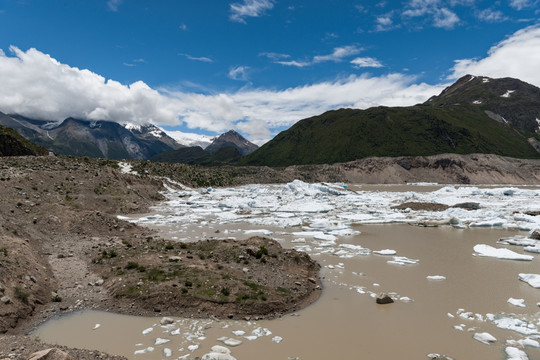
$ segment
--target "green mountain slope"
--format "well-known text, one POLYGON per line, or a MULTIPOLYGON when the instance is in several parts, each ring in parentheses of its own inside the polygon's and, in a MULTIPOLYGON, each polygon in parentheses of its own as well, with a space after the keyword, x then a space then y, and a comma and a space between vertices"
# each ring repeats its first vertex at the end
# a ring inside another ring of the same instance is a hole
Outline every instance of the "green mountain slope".
MULTIPOLYGON (((287 166, 297 164, 313 164, 345 162, 372 156, 423 156, 447 153, 467 154, 472 153, 487 153, 520 158, 540 158, 540 154, 531 144, 529 139, 540 140, 538 133, 533 132, 532 122, 536 123, 536 118, 540 118, 540 96, 535 98, 534 93, 529 91, 530 98, 526 101, 516 95, 511 101, 510 105, 518 103, 519 111, 513 110, 517 114, 526 114, 514 122, 500 120, 504 117, 498 113, 510 100, 499 95, 489 95, 486 90, 476 89, 474 96, 460 91, 468 87, 462 84, 458 89, 454 88, 449 94, 448 89, 438 97, 434 97, 424 104, 408 107, 377 107, 364 110, 343 109, 327 112, 321 115, 302 120, 277 136, 240 162, 243 165, 287 166), (473 102, 482 95, 485 100, 491 96, 491 102, 485 101, 484 105, 473 102)), ((506 82, 501 88, 506 88, 512 84, 506 82)), ((505 118, 511 118, 512 114, 507 114, 505 118)), ((486 84, 480 80, 481 87, 486 84)), ((513 78, 513 82, 522 83, 513 78)))
POLYGON ((45 149, 27 140, 14 130, 8 127, 0 126, 0 156, 16 156, 39 155, 48 155, 48 151, 45 149))

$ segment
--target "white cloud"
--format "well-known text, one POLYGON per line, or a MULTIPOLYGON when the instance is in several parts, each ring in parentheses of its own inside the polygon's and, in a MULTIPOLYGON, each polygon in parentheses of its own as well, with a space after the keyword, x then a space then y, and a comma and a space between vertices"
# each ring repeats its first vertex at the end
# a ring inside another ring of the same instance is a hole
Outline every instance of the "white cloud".
POLYGON ((202 62, 211 63, 214 61, 210 58, 208 57, 197 57, 187 54, 179 53, 178 55, 182 56, 190 60, 202 62))
POLYGON ((229 78, 235 80, 243 81, 247 81, 248 77, 247 73, 250 67, 246 66, 236 66, 231 68, 230 69, 228 75, 229 78))
POLYGON ((434 26, 440 28, 451 29, 457 24, 458 24, 460 20, 458 16, 452 11, 446 8, 437 9, 434 14, 434 26))
POLYGON ((290 55, 286 54, 271 52, 263 52, 259 54, 259 56, 263 56, 273 60, 277 60, 289 58, 291 57, 290 55))
POLYGON ((497 10, 497 11, 490 9, 485 9, 479 12, 478 11, 477 17, 481 20, 486 22, 490 22, 492 23, 505 21, 508 19, 502 12, 497 10))
POLYGON ((467 74, 482 75, 493 77, 514 77, 530 83, 540 87, 540 73, 539 69, 540 59, 540 25, 534 25, 518 31, 506 39, 491 48, 488 53, 487 57, 480 59, 467 59, 457 60, 449 78, 455 79, 467 74))
MULTIPOLYGON (((448 29, 452 29, 455 25, 459 24, 460 20, 456 13, 444 6, 442 0, 410 0, 405 9, 402 13, 402 17, 411 19, 425 16, 431 18, 433 26, 448 29)), ((451 1, 450 5, 454 6, 458 4, 465 5, 471 5, 471 1, 451 1)))
MULTIPOLYGON (((90 71, 66 65, 35 49, 31 49, 25 52, 15 47, 10 47, 11 57, 0 51, 0 76, 2 83, 0 90, 0 111, 7 113, 16 113, 33 118, 56 120, 62 120, 69 116, 91 120, 105 120, 138 124, 151 122, 158 125, 184 125, 191 129, 202 129, 217 133, 236 128, 255 141, 268 138, 282 128, 290 126, 300 119, 319 114, 325 111, 342 107, 365 108, 376 105, 403 106, 422 102, 441 91, 446 85, 415 84, 416 77, 399 74, 391 74, 379 77, 351 76, 338 80, 307 85, 281 90, 255 89, 245 89, 235 92, 210 95, 192 93, 170 89, 154 90, 141 81, 126 85, 110 80, 90 71)), ((230 69, 238 76, 247 69, 243 66, 230 69)))
POLYGON ((245 17, 259 17, 263 15, 266 11, 273 8, 274 4, 272 0, 244 0, 244 3, 236 3, 230 4, 230 20, 237 22, 245 23, 245 17))
POLYGON ((371 57, 359 57, 354 59, 349 63, 353 64, 354 67, 359 68, 363 68, 368 67, 379 68, 384 66, 378 61, 378 60, 371 57))
POLYGON ((338 47, 334 48, 331 54, 322 55, 318 55, 314 56, 312 60, 305 60, 301 61, 295 60, 282 60, 278 55, 284 58, 289 58, 289 55, 270 53, 263 53, 268 57, 274 60, 275 63, 287 66, 300 67, 298 68, 309 66, 317 63, 330 62, 340 62, 347 58, 356 55, 364 49, 358 47, 354 45, 348 45, 346 46, 338 47))
POLYGON ((531 7, 537 4, 538 1, 524 0, 511 0, 510 2, 510 6, 518 10, 521 10, 528 7, 531 7))
POLYGON ((392 14, 385 14, 387 15, 380 16, 376 18, 376 31, 387 31, 392 29, 393 25, 392 14))
POLYGON ((325 55, 318 55, 313 58, 313 63, 318 63, 331 61, 336 62, 341 62, 344 58, 348 57, 353 56, 359 53, 362 49, 356 46, 352 45, 334 48, 334 50, 331 54, 325 55))
POLYGON ((184 23, 182 23, 179 27, 181 30, 186 31, 188 28, 186 24, 184 23))
POLYGON ((110 10, 115 12, 118 11, 118 7, 120 6, 123 1, 124 0, 109 0, 107 3, 107 5, 110 10))

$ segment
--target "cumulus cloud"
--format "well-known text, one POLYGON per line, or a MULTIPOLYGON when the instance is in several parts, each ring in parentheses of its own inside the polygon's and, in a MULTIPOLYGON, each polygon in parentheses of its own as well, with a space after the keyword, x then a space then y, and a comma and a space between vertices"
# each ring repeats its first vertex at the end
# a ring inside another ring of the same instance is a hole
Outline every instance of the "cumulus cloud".
POLYGON ((349 63, 353 64, 354 67, 359 68, 363 68, 368 67, 379 68, 384 66, 378 61, 378 60, 371 57, 359 57, 354 59, 349 63))
MULTIPOLYGON (((159 125, 184 125, 191 129, 202 129, 218 133, 231 129, 237 129, 248 135, 251 140, 260 142, 286 127, 290 126, 300 119, 319 114, 325 111, 342 107, 365 108, 376 105, 403 106, 422 102, 441 91, 448 84, 438 85, 416 84, 416 77, 399 74, 392 74, 378 77, 362 76, 351 76, 341 79, 279 90, 257 89, 243 89, 235 92, 207 95, 169 89, 153 89, 141 81, 126 85, 105 78, 89 70, 76 68, 59 62, 50 56, 35 49, 24 51, 10 46, 10 57, 0 50, 0 76, 2 83, 0 90, 0 111, 7 113, 16 113, 33 118, 52 120, 62 120, 70 116, 88 120, 104 120, 142 124, 150 122, 159 125)), ((242 67, 235 67, 237 75, 241 73, 242 67)))
POLYGON ((508 19, 501 11, 489 9, 485 9, 477 13, 477 17, 481 20, 486 22, 490 22, 492 23, 505 21, 508 19))
POLYGON ((537 4, 538 2, 539 1, 523 0, 511 0, 509 5, 517 10, 521 10, 528 7, 531 7, 537 4))
POLYGON ((273 8, 274 4, 272 0, 244 0, 244 3, 236 3, 230 4, 230 20, 237 22, 246 23, 245 18, 248 17, 259 17, 263 15, 267 10, 271 10, 273 8))
POLYGON ((540 63, 540 25, 534 25, 518 31, 506 39, 497 44, 490 49, 486 57, 481 59, 464 59, 456 61, 449 79, 455 79, 467 74, 482 75, 493 77, 515 77, 540 87, 540 71, 537 70, 540 63))

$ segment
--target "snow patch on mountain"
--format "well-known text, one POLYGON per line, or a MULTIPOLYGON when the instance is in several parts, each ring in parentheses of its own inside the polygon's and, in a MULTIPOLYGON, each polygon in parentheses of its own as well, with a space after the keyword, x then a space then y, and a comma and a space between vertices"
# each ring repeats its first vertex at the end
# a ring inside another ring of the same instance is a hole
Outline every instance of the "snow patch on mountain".
POLYGON ((172 138, 180 144, 188 147, 199 146, 204 149, 211 144, 215 137, 208 136, 204 135, 179 131, 171 131, 163 130, 166 134, 172 138))

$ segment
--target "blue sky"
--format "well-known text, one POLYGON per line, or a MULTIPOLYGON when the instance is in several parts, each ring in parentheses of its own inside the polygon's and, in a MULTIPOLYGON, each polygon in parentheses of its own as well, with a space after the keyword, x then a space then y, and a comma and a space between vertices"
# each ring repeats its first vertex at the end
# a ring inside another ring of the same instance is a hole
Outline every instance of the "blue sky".
POLYGON ((134 123, 151 122, 170 129, 214 135, 234 127, 251 140, 261 143, 303 118, 341 107, 365 108, 377 105, 410 105, 424 101, 466 73, 496 77, 513 76, 540 86, 540 0, 408 0, 404 1, 294 0, 155 0, 0 0, 0 76, 4 85, 0 91, 0 111, 57 120, 70 116, 134 123))

